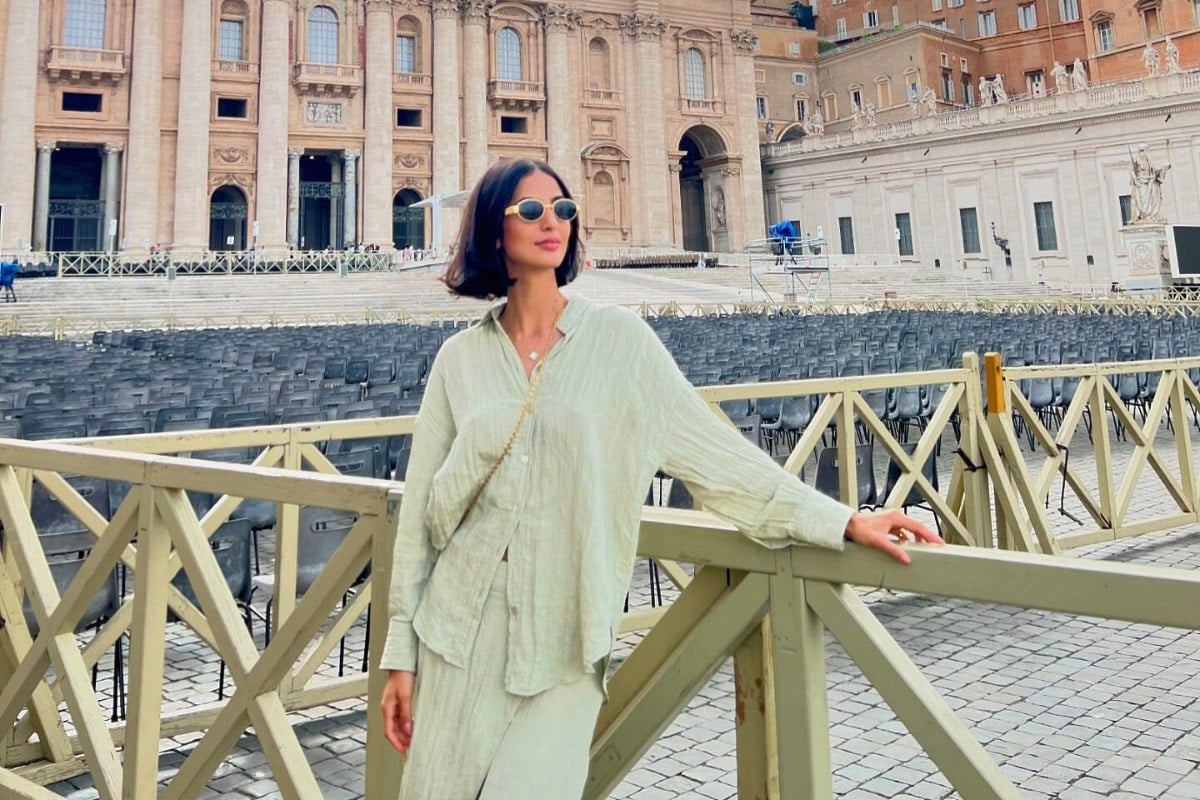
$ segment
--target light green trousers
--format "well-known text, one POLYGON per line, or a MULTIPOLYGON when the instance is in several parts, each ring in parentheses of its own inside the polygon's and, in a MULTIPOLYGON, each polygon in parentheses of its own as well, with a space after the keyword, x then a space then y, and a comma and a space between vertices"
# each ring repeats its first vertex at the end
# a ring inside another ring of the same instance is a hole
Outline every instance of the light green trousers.
POLYGON ((587 777, 590 744, 603 696, 601 688, 602 675, 580 673, 549 690, 533 697, 511 696, 503 687, 509 631, 506 594, 508 565, 502 562, 484 607, 481 627, 466 669, 453 666, 421 644, 414 704, 414 733, 400 788, 401 800, 579 800, 587 777))

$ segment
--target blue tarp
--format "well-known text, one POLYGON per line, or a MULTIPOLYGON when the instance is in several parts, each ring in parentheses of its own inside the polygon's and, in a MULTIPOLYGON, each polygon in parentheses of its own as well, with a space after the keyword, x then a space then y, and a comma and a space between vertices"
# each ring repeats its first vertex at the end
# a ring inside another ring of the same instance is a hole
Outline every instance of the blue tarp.
POLYGON ((773 224, 768 228, 768 232, 771 237, 777 239, 791 240, 797 238, 797 232, 793 223, 786 220, 773 224))

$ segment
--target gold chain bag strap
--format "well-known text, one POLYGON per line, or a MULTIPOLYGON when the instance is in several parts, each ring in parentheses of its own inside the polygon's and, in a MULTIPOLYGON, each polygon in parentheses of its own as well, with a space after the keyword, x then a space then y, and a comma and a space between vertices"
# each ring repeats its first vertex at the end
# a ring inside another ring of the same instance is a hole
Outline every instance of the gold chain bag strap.
POLYGON ((464 515, 464 519, 469 516, 482 493, 499 467, 510 453, 528 415, 531 410, 533 400, 537 392, 546 361, 541 361, 535 366, 527 393, 517 422, 500 457, 493 465, 472 496, 464 515))

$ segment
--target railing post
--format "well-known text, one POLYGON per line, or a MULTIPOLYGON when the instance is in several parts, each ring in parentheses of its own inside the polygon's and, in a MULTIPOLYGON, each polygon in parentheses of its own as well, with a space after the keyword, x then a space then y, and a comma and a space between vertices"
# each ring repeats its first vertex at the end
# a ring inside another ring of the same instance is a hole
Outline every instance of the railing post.
MULTIPOLYGON (((296 595, 299 506, 288 503, 279 503, 277 509, 275 576, 272 616, 273 629, 271 633, 273 637, 282 626, 295 607, 296 595)), ((281 466, 286 470, 300 471, 302 446, 299 442, 297 429, 289 429, 281 466)))
POLYGON ((396 494, 388 502, 388 515, 375 523, 372 539, 372 563, 370 622, 369 636, 370 640, 367 709, 367 755, 365 769, 365 798, 378 798, 394 796, 398 790, 402 774, 403 760, 393 749, 383 733, 383 720, 380 708, 383 691, 388 675, 378 667, 390 620, 389 598, 393 541, 400 501, 396 494))
POLYGON ((986 434, 986 423, 979 379, 979 356, 973 352, 966 352, 963 358, 964 369, 969 373, 960 409, 960 447, 963 460, 954 467, 961 471, 963 496, 962 517, 968 530, 974 534, 979 545, 986 548, 994 547, 994 537, 991 514, 991 504, 988 494, 988 480, 979 437, 986 434))

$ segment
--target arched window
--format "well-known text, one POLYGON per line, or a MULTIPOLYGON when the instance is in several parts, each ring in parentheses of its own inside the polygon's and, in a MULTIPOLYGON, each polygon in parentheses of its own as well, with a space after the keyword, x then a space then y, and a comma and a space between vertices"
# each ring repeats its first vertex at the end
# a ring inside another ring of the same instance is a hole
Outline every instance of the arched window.
POLYGON ((589 88, 607 90, 611 88, 611 68, 610 51, 607 41, 601 37, 595 37, 590 41, 588 49, 588 72, 589 88))
POLYGON ((105 42, 106 12, 106 0, 67 0, 63 41, 66 46, 86 48, 103 49, 105 42))
POLYGON ((308 13, 307 24, 307 62, 335 64, 339 62, 338 46, 338 19, 334 10, 326 6, 316 6, 308 13))
POLYGON ((397 27, 395 54, 395 72, 400 73, 416 73, 420 71, 418 65, 420 61, 418 49, 419 24, 410 17, 404 17, 398 22, 397 27))
POLYGON ((497 70, 499 79, 507 81, 523 81, 522 52, 522 45, 520 36, 513 28, 505 27, 497 33, 497 70))
POLYGON ((689 48, 684 55, 685 77, 685 96, 690 99, 707 99, 708 95, 707 87, 705 58, 702 52, 695 48, 689 48))

